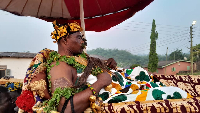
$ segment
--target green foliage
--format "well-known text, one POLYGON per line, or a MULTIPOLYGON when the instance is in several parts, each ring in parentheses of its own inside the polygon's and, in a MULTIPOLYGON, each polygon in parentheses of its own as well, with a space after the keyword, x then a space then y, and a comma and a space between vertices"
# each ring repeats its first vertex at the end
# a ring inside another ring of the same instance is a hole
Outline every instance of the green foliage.
POLYGON ((158 57, 156 51, 156 41, 158 38, 158 34, 156 30, 155 20, 153 20, 151 34, 150 38, 151 40, 150 48, 149 59, 148 67, 148 71, 153 72, 155 72, 157 70, 158 64, 158 57))
MULTIPOLYGON (((127 51, 123 50, 113 49, 108 49, 99 48, 95 49, 87 51, 88 54, 97 55, 102 56, 108 59, 109 58, 114 58, 115 60, 118 64, 117 66, 120 67, 124 67, 131 66, 135 64, 137 64, 143 67, 143 66, 147 66, 147 65, 149 61, 149 55, 134 55, 127 51)), ((164 55, 156 55, 158 56, 158 60, 160 61, 164 61, 166 60, 166 56, 164 55)), ((184 53, 185 57, 189 58, 189 54, 185 54, 184 53)))
POLYGON ((169 60, 180 60, 184 60, 184 56, 185 56, 183 52, 182 54, 182 49, 178 50, 180 49, 178 49, 176 50, 169 55, 169 60), (174 58, 175 58, 176 59, 174 59, 174 58))
POLYGON ((137 67, 138 66, 142 67, 141 66, 140 64, 134 64, 130 66, 131 69, 137 67))
POLYGON ((194 62, 199 61, 200 53, 200 44, 199 44, 195 46, 193 46, 193 60, 194 62))
POLYGON ((92 69, 92 73, 91 74, 95 76, 96 76, 101 73, 103 72, 101 68, 100 67, 96 67, 92 69))
MULTIPOLYGON (((49 73, 52 67, 54 67, 55 65, 51 64, 54 62, 56 62, 56 64, 57 67, 59 64, 59 62, 64 62, 73 67, 76 68, 77 72, 78 71, 77 73, 82 73, 79 71, 83 71, 86 67, 85 65, 81 64, 75 60, 75 57, 81 57, 86 59, 87 61, 87 57, 85 53, 80 54, 76 56, 62 56, 55 51, 53 51, 49 54, 49 58, 47 60, 47 64, 45 65, 47 69, 47 76, 49 83, 49 87, 50 87, 49 91, 51 92, 51 80, 50 82, 51 75, 49 73)), ((93 68, 91 73, 95 76, 96 76, 104 71, 100 68, 98 67, 94 67, 96 68, 93 68)))
POLYGON ((166 59, 166 55, 158 55, 158 60, 161 61, 165 61, 166 59))
POLYGON ((104 57, 108 59, 109 58, 114 58, 118 65, 116 66, 121 67, 131 66, 133 64, 138 64, 142 66, 143 65, 147 65, 148 61, 148 55, 142 55, 140 56, 131 54, 131 53, 125 50, 112 49, 108 49, 99 48, 95 49, 87 51, 88 54, 97 55, 103 56, 104 57))
POLYGON ((57 111, 57 108, 59 104, 61 97, 65 97, 65 99, 67 99, 71 96, 81 91, 82 91, 82 89, 68 88, 62 88, 58 87, 60 88, 56 88, 53 94, 51 99, 44 102, 43 105, 45 106, 44 111, 48 113, 50 113, 52 111, 57 111))

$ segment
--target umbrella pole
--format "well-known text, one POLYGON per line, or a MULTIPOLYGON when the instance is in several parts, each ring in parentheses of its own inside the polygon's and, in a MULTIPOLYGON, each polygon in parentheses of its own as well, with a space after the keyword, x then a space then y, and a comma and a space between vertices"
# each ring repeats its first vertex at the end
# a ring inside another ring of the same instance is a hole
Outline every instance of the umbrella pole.
POLYGON ((83 4, 83 0, 79 0, 80 8, 80 16, 81 26, 83 30, 84 37, 85 39, 85 28, 84 15, 84 11, 83 4))
MULTIPOLYGON (((84 0, 79 0, 80 10, 80 16, 81 26, 83 30, 82 32, 84 35, 83 39, 84 38, 86 38, 85 32, 85 28, 84 15, 83 1, 84 0)), ((83 51, 86 53, 86 47, 83 51)))

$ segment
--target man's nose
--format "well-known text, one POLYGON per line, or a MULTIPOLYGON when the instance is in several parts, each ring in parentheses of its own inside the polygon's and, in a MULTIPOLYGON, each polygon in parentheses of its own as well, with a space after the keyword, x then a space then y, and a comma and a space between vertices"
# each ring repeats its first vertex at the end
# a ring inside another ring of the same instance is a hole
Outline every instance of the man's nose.
POLYGON ((81 43, 82 45, 84 42, 82 38, 81 43))

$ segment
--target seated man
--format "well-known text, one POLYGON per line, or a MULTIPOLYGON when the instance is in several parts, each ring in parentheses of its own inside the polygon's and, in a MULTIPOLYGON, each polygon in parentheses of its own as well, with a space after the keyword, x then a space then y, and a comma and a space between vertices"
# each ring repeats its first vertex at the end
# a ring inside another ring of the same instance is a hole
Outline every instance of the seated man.
MULTIPOLYGON (((24 82, 23 90, 21 96, 19 96, 16 102, 17 106, 20 108, 19 112, 32 112, 32 110, 36 112, 42 112, 43 110, 46 112, 58 111, 67 113, 72 112, 80 113, 90 106, 90 102, 89 98, 92 94, 96 99, 96 96, 101 89, 111 84, 111 77, 106 70, 108 70, 105 64, 98 59, 90 57, 82 51, 86 45, 86 40, 82 38, 83 36, 81 33, 81 27, 76 23, 71 23, 63 25, 58 24, 55 22, 53 22, 55 30, 52 33, 52 37, 58 45, 58 52, 46 49, 42 50, 39 54, 38 53, 31 63, 29 68, 28 68, 24 82), (96 75, 98 80, 92 84, 86 84, 87 77, 91 74, 96 75), (82 73, 81 78, 76 75, 82 73), (86 86, 85 90, 82 89, 86 86)), ((111 68, 115 68, 117 64, 113 59, 108 59, 107 63, 111 68)))
MULTIPOLYGON (((105 103, 113 103, 135 101, 157 100, 170 99, 190 98, 192 96, 183 91, 180 89, 172 87, 162 87, 165 86, 154 78, 150 78, 145 72, 140 71, 140 74, 132 74, 133 70, 123 70, 117 72, 113 70, 108 70, 106 66, 103 62, 96 58, 90 57, 82 51, 86 45, 86 40, 82 38, 81 30, 80 26, 75 23, 72 23, 64 25, 60 25, 53 22, 55 30, 52 34, 52 37, 58 45, 58 52, 47 49, 41 50, 32 61, 27 71, 26 76, 24 80, 24 84, 22 93, 17 99, 16 103, 19 108, 19 112, 32 112, 34 111, 38 113, 45 112, 52 112, 56 113, 58 111, 62 113, 74 112, 78 113, 83 111, 90 106, 94 112, 100 112, 101 105, 102 101, 105 103), (91 77, 97 76, 97 79, 93 80, 90 85, 86 81, 91 77), (112 73, 113 75, 111 80, 110 74, 112 73), (79 77, 76 75, 82 75, 79 77), (96 95, 99 93, 101 95, 96 95), (88 75, 93 74, 90 76, 88 75)), ((115 68, 116 63, 112 58, 107 61, 108 66, 115 68)))

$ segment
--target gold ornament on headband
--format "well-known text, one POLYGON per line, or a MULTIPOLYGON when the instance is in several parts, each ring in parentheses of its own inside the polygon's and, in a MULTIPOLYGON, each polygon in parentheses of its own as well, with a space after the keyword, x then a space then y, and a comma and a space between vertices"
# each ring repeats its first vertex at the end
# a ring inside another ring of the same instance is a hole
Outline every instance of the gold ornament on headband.
POLYGON ((78 31, 82 31, 82 29, 77 22, 71 23, 67 24, 69 25, 64 25, 58 24, 56 23, 56 19, 53 23, 54 27, 55 30, 51 33, 52 39, 53 39, 57 40, 52 42, 56 43, 61 37, 63 37, 67 35, 68 37, 69 33, 77 32, 78 31), (70 29, 68 29, 69 26, 70 29))
POLYGON ((71 30, 70 29, 71 32, 82 31, 82 29, 77 22, 73 23, 68 24, 71 30))

